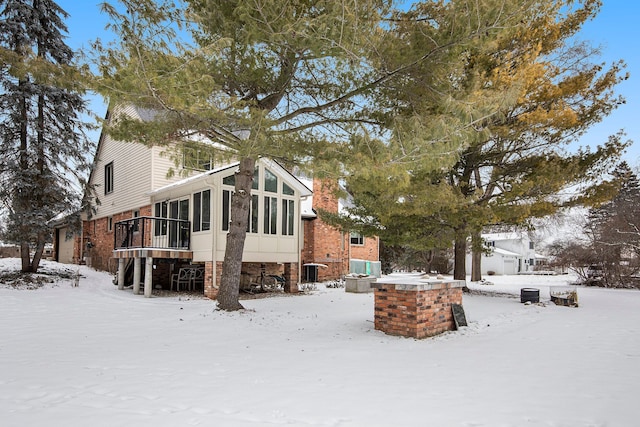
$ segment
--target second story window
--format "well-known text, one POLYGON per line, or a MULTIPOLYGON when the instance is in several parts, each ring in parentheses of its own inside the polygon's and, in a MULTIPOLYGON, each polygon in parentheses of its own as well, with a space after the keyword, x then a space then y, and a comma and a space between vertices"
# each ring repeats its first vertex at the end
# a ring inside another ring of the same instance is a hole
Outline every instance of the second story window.
POLYGON ((113 192, 114 186, 114 172, 113 161, 105 165, 104 172, 104 195, 109 194, 113 192))
POLYGON ((350 244, 355 245, 364 245, 364 237, 359 233, 355 232, 351 232, 350 235, 350 244))
POLYGON ((194 144, 186 144, 183 146, 182 157, 182 165, 184 169, 201 170, 199 171, 211 170, 213 167, 214 160, 211 154, 201 149, 194 144))

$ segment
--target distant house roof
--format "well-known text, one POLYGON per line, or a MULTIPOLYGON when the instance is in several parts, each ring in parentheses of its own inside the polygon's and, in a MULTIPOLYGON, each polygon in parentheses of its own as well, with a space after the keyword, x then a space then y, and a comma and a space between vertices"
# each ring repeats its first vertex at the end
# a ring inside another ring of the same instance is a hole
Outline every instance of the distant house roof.
POLYGON ((505 256, 522 257, 523 255, 513 252, 499 248, 493 248, 493 253, 499 254, 505 256))
POLYGON ((529 238, 525 233, 517 232, 503 232, 501 233, 490 233, 482 234, 482 238, 488 241, 494 241, 515 240, 520 240, 524 238, 529 238))

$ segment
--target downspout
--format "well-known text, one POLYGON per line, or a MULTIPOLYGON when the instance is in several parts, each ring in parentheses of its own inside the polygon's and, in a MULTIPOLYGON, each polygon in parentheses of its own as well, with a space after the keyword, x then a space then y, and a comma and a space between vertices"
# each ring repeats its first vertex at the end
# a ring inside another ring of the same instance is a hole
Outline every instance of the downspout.
POLYGON ((298 286, 301 282, 302 272, 302 250, 304 247, 304 223, 302 217, 302 195, 298 199, 298 243, 297 252, 298 286))
POLYGON ((351 273, 350 272, 351 249, 351 244, 350 231, 349 234, 345 233, 345 237, 343 237, 343 241, 346 242, 348 250, 347 251, 348 258, 347 263, 347 274, 351 273))
POLYGON ((211 235, 212 242, 211 240, 212 247, 211 251, 212 273, 212 288, 216 286, 217 269, 216 250, 217 239, 216 238, 216 233, 221 230, 219 222, 219 213, 221 213, 221 209, 215 209, 215 207, 219 204, 215 202, 221 200, 221 194, 217 194, 217 187, 214 183, 216 178, 212 176, 209 178, 205 179, 205 183, 210 187, 212 196, 210 202, 213 205, 214 209, 210 208, 212 214, 211 229, 212 237, 211 235))

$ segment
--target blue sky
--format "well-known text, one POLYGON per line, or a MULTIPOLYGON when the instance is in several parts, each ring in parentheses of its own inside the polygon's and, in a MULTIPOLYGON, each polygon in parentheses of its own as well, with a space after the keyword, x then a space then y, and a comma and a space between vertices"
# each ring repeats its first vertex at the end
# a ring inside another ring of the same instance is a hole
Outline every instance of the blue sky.
MULTIPOLYGON (((632 166, 640 166, 640 49, 638 45, 640 41, 640 2, 625 0, 603 0, 603 6, 596 19, 587 23, 579 35, 579 39, 591 41, 594 46, 600 46, 602 50, 601 60, 609 64, 614 61, 621 59, 626 62, 630 78, 618 86, 617 91, 626 98, 626 104, 621 106, 602 122, 590 130, 581 140, 579 145, 593 147, 606 141, 608 136, 622 129, 626 132, 626 138, 636 142, 628 150, 624 157, 632 166)), ((71 15, 67 22, 69 33, 68 44, 73 48, 88 47, 88 41, 107 35, 104 28, 107 23, 107 17, 100 13, 99 6, 102 0, 57 0, 58 4, 71 15)), ((99 116, 103 117, 106 109, 104 103, 99 99, 93 99, 91 107, 99 116)))

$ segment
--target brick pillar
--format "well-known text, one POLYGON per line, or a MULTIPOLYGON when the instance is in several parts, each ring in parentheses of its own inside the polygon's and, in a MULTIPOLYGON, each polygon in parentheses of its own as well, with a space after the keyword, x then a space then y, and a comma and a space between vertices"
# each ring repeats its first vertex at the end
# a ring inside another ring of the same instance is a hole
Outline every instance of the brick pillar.
POLYGON ((374 320, 375 329, 390 335, 397 335, 416 338, 423 338, 437 335, 446 331, 455 330, 456 326, 452 311, 451 304, 462 304, 462 287, 466 285, 464 281, 451 281, 447 282, 419 283, 384 283, 378 282, 373 285, 375 289, 374 300, 375 311, 374 320))
POLYGON ((286 281, 285 286, 285 292, 290 293, 296 293, 299 291, 298 286, 299 279, 298 274, 299 270, 298 263, 284 263, 284 277, 286 281))

